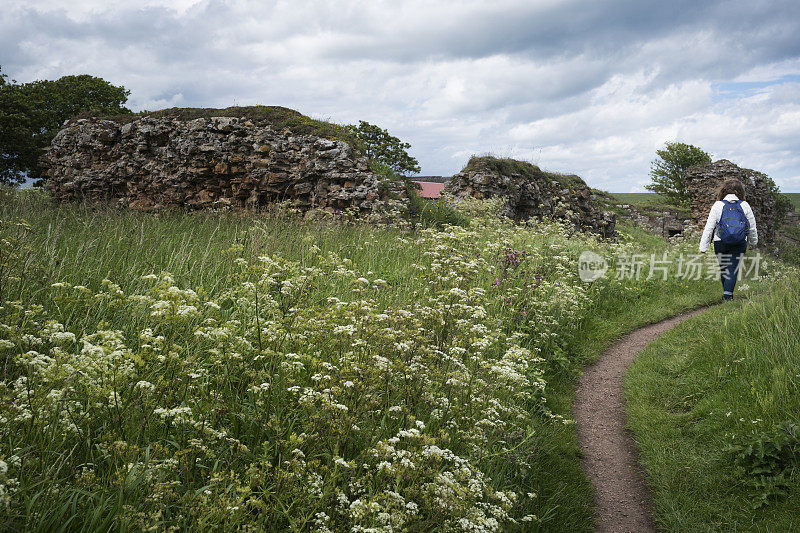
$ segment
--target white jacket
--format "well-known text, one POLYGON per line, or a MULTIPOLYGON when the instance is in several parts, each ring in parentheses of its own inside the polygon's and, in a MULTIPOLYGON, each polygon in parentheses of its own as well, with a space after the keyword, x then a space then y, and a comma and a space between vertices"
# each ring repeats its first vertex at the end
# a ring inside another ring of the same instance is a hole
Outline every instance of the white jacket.
MULTIPOLYGON (((703 253, 708 250, 713 233, 713 240, 717 241, 721 240, 718 234, 717 227, 722 214, 724 203, 723 201, 716 201, 711 208, 702 236, 699 247, 700 252, 703 253)), ((747 240, 748 246, 755 246, 758 242, 758 236, 755 218, 752 210, 750 206, 745 200, 740 204, 749 224, 749 228, 747 240)), ((739 198, 734 194, 729 194, 725 196, 724 200, 729 201, 735 201, 739 198)))

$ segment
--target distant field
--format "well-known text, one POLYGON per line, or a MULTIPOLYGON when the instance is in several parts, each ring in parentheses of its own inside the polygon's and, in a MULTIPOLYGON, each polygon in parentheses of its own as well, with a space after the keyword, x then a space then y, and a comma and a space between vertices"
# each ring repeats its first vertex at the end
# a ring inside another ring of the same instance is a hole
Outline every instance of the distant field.
POLYGON ((619 199, 620 202, 635 205, 640 205, 646 203, 651 203, 657 200, 660 196, 656 193, 612 193, 612 195, 619 199))
MULTIPOLYGON (((620 202, 635 205, 641 205, 647 203, 654 203, 660 196, 656 193, 612 193, 613 196, 617 198, 620 202)), ((800 193, 785 193, 791 200, 796 209, 800 211, 800 193)))

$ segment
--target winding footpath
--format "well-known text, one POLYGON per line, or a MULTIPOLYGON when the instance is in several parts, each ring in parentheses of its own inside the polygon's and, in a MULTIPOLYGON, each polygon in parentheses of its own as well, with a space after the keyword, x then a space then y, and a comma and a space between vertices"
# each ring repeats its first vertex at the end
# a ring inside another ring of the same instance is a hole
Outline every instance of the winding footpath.
POLYGON ((703 312, 706 308, 700 308, 633 331, 608 349, 595 364, 586 368, 577 384, 574 411, 579 442, 583 453, 582 466, 595 488, 598 532, 656 532, 652 511, 652 500, 638 460, 638 453, 631 434, 626 428, 625 406, 623 388, 624 375, 628 367, 644 347, 660 335, 684 320, 703 312))

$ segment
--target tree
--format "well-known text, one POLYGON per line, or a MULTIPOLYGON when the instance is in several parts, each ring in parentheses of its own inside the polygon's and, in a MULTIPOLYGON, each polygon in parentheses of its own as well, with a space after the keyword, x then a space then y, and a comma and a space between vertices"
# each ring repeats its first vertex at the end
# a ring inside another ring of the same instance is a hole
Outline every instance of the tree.
POLYGON ((390 135, 388 131, 364 121, 359 121, 358 126, 352 125, 346 126, 348 133, 352 134, 360 148, 371 161, 385 165, 394 172, 401 175, 420 172, 418 160, 408 154, 407 150, 411 144, 402 142, 399 138, 390 135))
POLYGON ((65 121, 84 111, 92 111, 101 114, 122 114, 132 112, 123 106, 130 92, 121 86, 115 86, 100 78, 87 75, 65 76, 53 81, 43 80, 20 84, 13 80, 9 83, 4 75, 0 74, 0 184, 12 184, 24 182, 25 178, 42 179, 42 170, 38 161, 43 151, 50 143, 65 121))
POLYGON ((652 161, 650 175, 653 182, 644 188, 662 195, 671 203, 679 205, 686 205, 690 200, 685 181, 686 172, 690 167, 711 162, 710 155, 698 147, 680 142, 667 142, 664 149, 656 151, 660 159, 652 161))
POLYGON ((782 193, 778 185, 769 177, 763 173, 759 173, 763 178, 766 186, 774 198, 775 205, 774 209, 775 215, 775 219, 778 223, 782 222, 787 213, 793 209, 793 205, 790 197, 782 193))

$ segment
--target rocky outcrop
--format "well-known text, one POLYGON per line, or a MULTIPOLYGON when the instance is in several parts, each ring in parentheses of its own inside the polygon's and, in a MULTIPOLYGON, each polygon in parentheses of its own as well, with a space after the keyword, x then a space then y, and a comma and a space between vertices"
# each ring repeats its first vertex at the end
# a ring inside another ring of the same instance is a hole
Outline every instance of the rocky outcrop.
POLYGON ((384 182, 370 171, 368 164, 345 140, 326 138, 321 132, 298 133, 286 124, 321 124, 286 108, 229 108, 228 110, 176 110, 185 112, 168 114, 136 115, 125 120, 82 118, 65 124, 42 159, 46 167, 47 186, 55 200, 94 203, 111 203, 136 209, 155 209, 169 205, 192 209, 226 206, 257 208, 284 200, 303 210, 315 208, 333 213, 352 208, 354 214, 383 215, 400 207, 406 194, 403 183, 384 182), (248 111, 281 111, 282 122, 248 119, 248 111), (230 109, 240 110, 242 116, 213 116, 230 114, 230 109), (186 111, 203 111, 204 113, 186 113, 186 111))
POLYGON ((773 243, 776 223, 775 200, 769 185, 771 180, 766 176, 758 171, 741 168, 727 160, 720 160, 715 162, 696 166, 689 169, 686 174, 686 183, 687 189, 691 196, 691 217, 693 222, 701 227, 705 224, 709 211, 716 198, 716 192, 721 183, 728 179, 736 179, 744 184, 746 199, 752 208, 756 219, 759 236, 759 240, 765 243, 773 243))
POLYGON ((553 217, 569 220, 580 228, 608 237, 614 236, 616 216, 613 212, 602 211, 592 203, 593 192, 580 177, 573 175, 566 175, 544 172, 534 165, 526 162, 490 157, 473 157, 462 171, 450 178, 443 192, 456 199, 470 197, 481 199, 497 197, 505 198, 502 214, 516 221, 524 221, 534 217, 553 217))

